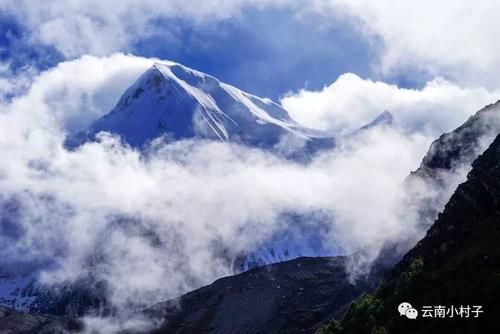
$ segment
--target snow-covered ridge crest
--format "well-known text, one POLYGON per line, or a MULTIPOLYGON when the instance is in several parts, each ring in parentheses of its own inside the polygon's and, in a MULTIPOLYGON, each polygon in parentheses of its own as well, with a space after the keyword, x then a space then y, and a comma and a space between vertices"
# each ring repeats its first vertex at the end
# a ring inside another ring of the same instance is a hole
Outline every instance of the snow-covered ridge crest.
POLYGON ((203 82, 207 84, 207 76, 200 72, 186 68, 184 66, 177 64, 171 65, 167 65, 159 63, 155 63, 153 67, 165 76, 176 82, 194 99, 200 104, 201 108, 202 114, 207 122, 211 127, 215 134, 222 140, 229 140, 229 135, 223 124, 225 119, 229 120, 232 122, 236 123, 221 110, 214 99, 208 94, 199 88, 191 85, 187 82, 177 77, 172 71, 172 67, 177 66, 181 67, 185 72, 189 73, 198 78, 203 82))
POLYGON ((197 87, 195 82, 193 87, 192 85, 175 75, 173 71, 182 77, 182 72, 176 71, 179 69, 198 78, 205 84, 210 85, 210 82, 216 83, 233 98, 236 102, 243 103, 253 115, 258 118, 261 122, 272 123, 285 127, 298 128, 298 124, 290 118, 288 114, 281 106, 266 98, 261 98, 252 94, 246 93, 235 87, 221 82, 212 76, 186 67, 180 64, 172 63, 162 63, 156 62, 153 67, 167 77, 176 81, 198 101, 205 108, 223 112, 214 100, 208 93, 197 87), (257 105, 260 101, 260 105, 273 106, 284 113, 273 112, 272 110, 265 110, 257 105))

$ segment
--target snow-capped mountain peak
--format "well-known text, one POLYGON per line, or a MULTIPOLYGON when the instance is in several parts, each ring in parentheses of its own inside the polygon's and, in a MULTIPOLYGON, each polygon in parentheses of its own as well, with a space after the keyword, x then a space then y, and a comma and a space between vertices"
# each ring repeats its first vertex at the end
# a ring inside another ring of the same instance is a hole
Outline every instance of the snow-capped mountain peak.
POLYGON ((306 141, 316 138, 323 138, 328 136, 303 127, 296 123, 280 105, 268 99, 261 98, 224 83, 209 75, 173 62, 156 63, 149 69, 131 86, 124 93, 113 110, 92 124, 87 130, 69 138, 67 145, 73 148, 88 140, 93 140, 96 134, 102 131, 118 134, 133 147, 140 147, 159 136, 166 135, 175 140, 180 139, 197 137, 239 142, 254 146, 271 147, 277 144, 283 136, 288 134, 306 141))

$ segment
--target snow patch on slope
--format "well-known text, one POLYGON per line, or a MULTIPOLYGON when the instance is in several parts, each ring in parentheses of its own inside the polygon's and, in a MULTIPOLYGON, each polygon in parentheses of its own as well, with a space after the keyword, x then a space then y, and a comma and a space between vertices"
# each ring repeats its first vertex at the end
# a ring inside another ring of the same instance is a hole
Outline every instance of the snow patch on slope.
POLYGON ((0 305, 3 305, 23 311, 28 311, 30 306, 32 305, 36 298, 33 288, 35 284, 35 278, 31 275, 27 275, 23 276, 6 276, 0 277, 0 305))

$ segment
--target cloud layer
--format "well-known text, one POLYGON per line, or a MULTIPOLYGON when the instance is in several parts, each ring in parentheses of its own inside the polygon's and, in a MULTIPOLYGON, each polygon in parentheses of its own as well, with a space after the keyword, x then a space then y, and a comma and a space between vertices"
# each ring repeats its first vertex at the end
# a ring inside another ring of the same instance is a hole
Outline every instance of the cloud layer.
POLYGON ((473 112, 480 109, 485 105, 496 101, 500 96, 500 91, 492 92, 484 88, 466 88, 440 78, 427 82, 422 89, 405 89, 379 81, 366 80, 350 73, 341 76, 334 82, 320 91, 301 90, 296 94, 284 98, 281 102, 296 120, 308 126, 331 131, 336 134, 342 133, 346 134, 355 130, 362 124, 368 124, 384 111, 389 111, 394 117, 394 121, 397 126, 410 132, 427 132, 431 136, 438 137, 441 133, 450 131, 459 125, 473 112))
POLYGON ((232 272, 234 258, 256 250, 278 232, 288 229, 291 221, 283 218, 288 213, 298 214, 311 231, 322 231, 315 236, 336 251, 347 253, 369 248, 373 257, 386 241, 421 233, 411 215, 401 211, 403 201, 407 201, 402 183, 410 171, 416 168, 432 139, 426 118, 447 111, 442 126, 456 126, 465 119, 467 112, 461 108, 451 121, 449 117, 462 100, 474 105, 476 99, 488 99, 488 94, 481 90, 466 91, 444 82, 433 82, 420 91, 409 91, 347 75, 322 92, 302 92, 285 100, 297 118, 311 125, 325 125, 329 129, 354 128, 362 125, 380 110, 392 109, 401 121, 392 126, 379 127, 340 139, 338 148, 315 157, 309 164, 294 163, 257 149, 215 142, 185 141, 165 145, 157 143, 145 154, 134 151, 112 136, 103 134, 100 142, 86 144, 76 151, 68 152, 62 146, 65 134, 110 110, 120 93, 155 60, 118 54, 100 58, 89 56, 63 63, 36 77, 27 93, 1 105, 0 120, 0 148, 3 158, 0 164, 0 185, 4 202, 10 203, 8 213, 16 212, 15 223, 20 225, 13 234, 11 226, 2 224, 2 257, 28 262, 51 262, 51 267, 43 272, 42 279, 49 283, 77 279, 89 271, 109 284, 111 302, 120 309, 131 303, 149 304, 175 296, 232 272), (326 107, 339 88, 343 103, 329 115, 326 107), (462 99, 440 98, 451 92, 462 99), (358 105, 360 94, 371 97, 358 105), (316 215, 323 217, 321 229, 317 224, 316 215))
POLYGON ((349 21, 372 40, 377 36, 384 41, 377 68, 381 73, 400 72, 410 67, 419 70, 427 71, 432 75, 441 75, 459 82, 497 88, 499 83, 497 70, 500 66, 500 59, 496 37, 500 32, 497 23, 500 18, 499 2, 491 0, 472 2, 465 0, 436 2, 429 0, 419 1, 418 4, 407 2, 394 3, 387 0, 372 1, 368 0, 319 0, 314 2, 318 10, 329 15, 343 13, 349 17, 349 21))

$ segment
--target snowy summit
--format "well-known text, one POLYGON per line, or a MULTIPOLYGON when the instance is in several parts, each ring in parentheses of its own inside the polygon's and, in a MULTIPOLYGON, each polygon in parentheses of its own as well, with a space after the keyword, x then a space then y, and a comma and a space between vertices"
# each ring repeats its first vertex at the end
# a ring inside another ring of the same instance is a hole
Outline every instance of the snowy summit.
POLYGON ((133 147, 141 147, 154 139, 165 135, 174 140, 194 137, 236 142, 249 145, 268 148, 278 144, 285 134, 305 143, 328 136, 319 132, 303 127, 296 123, 280 105, 268 99, 255 96, 232 86, 221 82, 214 77, 173 62, 156 63, 131 86, 124 93, 113 110, 99 119, 86 130, 68 139, 67 146, 76 147, 89 140, 94 140, 96 135, 102 131, 116 134, 133 147))

